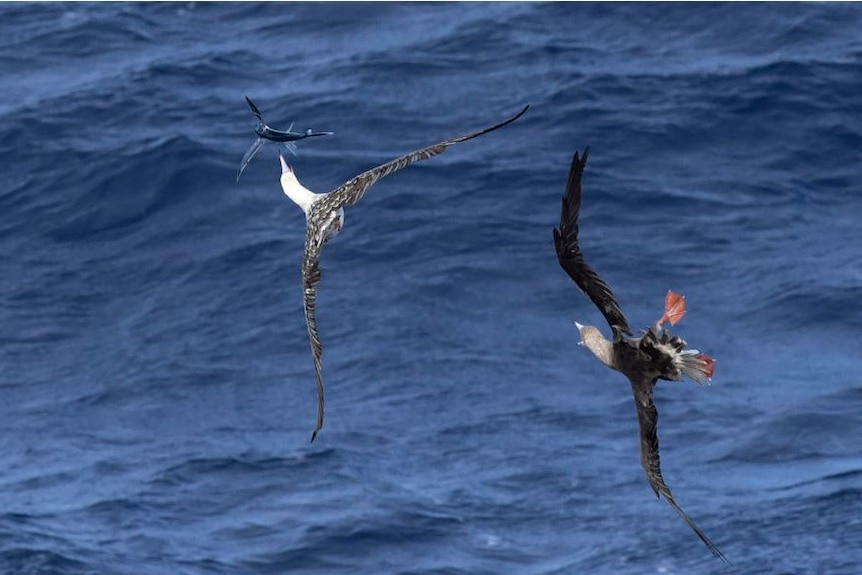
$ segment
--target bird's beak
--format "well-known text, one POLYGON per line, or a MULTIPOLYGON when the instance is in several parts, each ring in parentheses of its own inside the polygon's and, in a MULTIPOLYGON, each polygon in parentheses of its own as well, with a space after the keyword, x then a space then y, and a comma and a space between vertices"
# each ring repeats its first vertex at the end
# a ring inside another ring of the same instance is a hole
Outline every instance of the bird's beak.
POLYGON ((280 161, 282 169, 282 174, 289 173, 293 173, 292 167, 288 165, 285 160, 282 154, 279 154, 280 161))
MULTIPOLYGON (((580 333, 585 326, 577 322, 575 322, 575 324, 580 333)), ((580 339, 582 340, 578 342, 578 345, 584 345, 583 339, 580 339)))

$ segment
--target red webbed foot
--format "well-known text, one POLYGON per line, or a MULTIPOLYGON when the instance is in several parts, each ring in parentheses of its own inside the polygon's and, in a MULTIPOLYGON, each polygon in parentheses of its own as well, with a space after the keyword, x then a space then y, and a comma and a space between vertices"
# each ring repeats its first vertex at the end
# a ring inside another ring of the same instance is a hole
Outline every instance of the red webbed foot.
POLYGON ((679 295, 671 290, 669 290, 666 296, 664 313, 657 323, 659 325, 663 324, 666 320, 673 326, 686 314, 684 296, 679 295))

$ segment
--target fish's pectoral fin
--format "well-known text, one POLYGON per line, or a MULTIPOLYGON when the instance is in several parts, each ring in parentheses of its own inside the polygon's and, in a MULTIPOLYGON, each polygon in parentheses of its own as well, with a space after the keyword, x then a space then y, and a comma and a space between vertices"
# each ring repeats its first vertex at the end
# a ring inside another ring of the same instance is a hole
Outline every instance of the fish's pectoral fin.
POLYGON ((295 156, 297 155, 297 147, 295 143, 291 142, 284 142, 284 147, 289 151, 295 156))
POLYGON ((253 157, 257 152, 260 148, 266 141, 265 139, 258 137, 243 157, 241 161, 240 167, 237 175, 236 182, 237 184, 239 182, 241 175, 253 157))
POLYGON ((245 99, 249 108, 253 114, 257 119, 260 125, 265 125, 261 113, 255 104, 251 100, 248 96, 245 96, 245 99))

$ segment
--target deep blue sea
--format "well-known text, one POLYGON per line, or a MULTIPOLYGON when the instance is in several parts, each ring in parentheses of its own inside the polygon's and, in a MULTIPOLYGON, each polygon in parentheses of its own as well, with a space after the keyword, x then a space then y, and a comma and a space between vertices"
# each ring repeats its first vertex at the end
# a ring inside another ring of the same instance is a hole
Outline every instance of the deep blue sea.
POLYGON ((862 563, 862 4, 602 4, 2 3, 0 21, 0 573, 12 575, 184 575, 333 574, 337 575, 790 574, 859 575, 862 563), (579 346, 574 320, 609 328, 557 264, 552 239, 572 153, 590 146, 579 231, 586 260, 609 282, 634 328, 649 325, 660 315, 668 288, 686 295, 689 313, 673 331, 718 360, 711 386, 663 381, 656 388, 664 476, 679 502, 733 564, 719 563, 665 502, 655 499, 640 466, 638 426, 629 383, 579 346), (402 153, 499 122, 530 104, 520 121, 380 180, 347 214, 344 231, 324 247, 317 314, 324 351, 327 421, 314 445, 315 385, 299 286, 305 218, 281 191, 277 145, 264 146, 236 184, 240 158, 255 139, 247 94, 273 127, 335 131, 335 136, 300 142, 293 165, 302 184, 320 193, 402 153))

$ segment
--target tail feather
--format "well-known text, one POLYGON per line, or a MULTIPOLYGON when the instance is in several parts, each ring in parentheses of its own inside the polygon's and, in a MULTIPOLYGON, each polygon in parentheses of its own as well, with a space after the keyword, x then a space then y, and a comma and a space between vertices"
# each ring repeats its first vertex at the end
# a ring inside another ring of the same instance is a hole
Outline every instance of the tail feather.
POLYGON ((714 366, 715 360, 705 354, 700 353, 698 350, 685 350, 674 356, 674 362, 682 373, 700 384, 705 384, 710 382, 714 372, 714 366))

